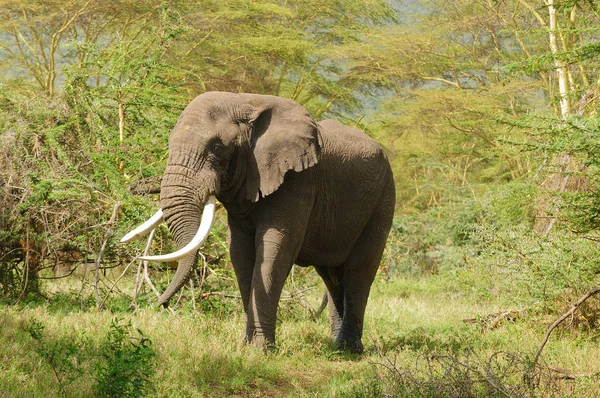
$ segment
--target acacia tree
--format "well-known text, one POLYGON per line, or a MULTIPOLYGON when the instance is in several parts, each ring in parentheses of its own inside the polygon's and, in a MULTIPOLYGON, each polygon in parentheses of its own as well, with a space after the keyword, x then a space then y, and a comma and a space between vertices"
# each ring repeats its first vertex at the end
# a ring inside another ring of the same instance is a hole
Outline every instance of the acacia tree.
MULTIPOLYGON (((527 44, 523 39, 518 42, 529 58, 516 64, 515 69, 529 76, 539 76, 543 82, 550 104, 554 110, 556 120, 547 123, 546 130, 556 131, 558 126, 574 116, 587 118, 593 116, 597 107, 596 95, 600 73, 597 64, 600 49, 596 43, 599 31, 600 15, 594 2, 545 0, 540 3, 521 0, 514 4, 533 19, 532 26, 537 26, 540 36, 546 35, 544 46, 534 53, 529 50, 527 44)), ((534 228, 540 232, 547 233, 551 231, 556 222, 561 201, 557 200, 560 192, 580 190, 587 185, 581 157, 573 157, 574 151, 546 151, 545 155, 551 158, 545 167, 546 177, 542 184, 548 196, 540 205, 540 215, 534 228)), ((557 137, 560 142, 565 138, 553 133, 541 135, 552 139, 544 144, 547 148, 557 137)), ((512 30, 517 37, 519 30, 514 24, 512 30)), ((565 133, 570 129, 558 128, 565 133)))
POLYGON ((397 93, 372 117, 383 122, 371 125, 383 137, 402 137, 390 143, 402 155, 395 158, 403 181, 415 181, 406 187, 407 200, 429 206, 444 200, 476 194, 478 183, 518 178, 537 168, 533 157, 501 142, 529 141, 529 133, 517 120, 531 112, 553 116, 545 110, 552 109, 559 118, 571 112, 581 113, 592 96, 598 76, 595 38, 598 32, 598 13, 593 2, 581 1, 479 0, 466 2, 461 0, 443 1, 432 0, 420 3, 423 8, 409 18, 413 23, 402 26, 391 26, 370 37, 376 44, 365 42, 353 45, 364 50, 354 70, 373 79, 393 80, 397 93))
POLYGON ((1 0, 0 5, 1 10, 0 29, 3 35, 0 45, 4 71, 15 80, 26 81, 28 76, 36 83, 45 95, 54 96, 61 88, 56 86, 64 81, 63 67, 88 62, 93 53, 90 49, 111 48, 118 42, 134 42, 136 37, 141 33, 140 26, 155 24, 160 6, 154 1, 109 0, 101 3, 88 0, 59 0, 41 1, 37 0, 25 2, 9 0, 1 0))
POLYGON ((25 71, 31 75, 45 94, 54 96, 56 80, 62 62, 65 58, 63 52, 65 43, 70 32, 76 29, 77 20, 81 18, 89 11, 91 0, 86 1, 39 1, 27 2, 1 1, 0 6, 3 10, 0 25, 0 30, 10 40, 5 40, 0 47, 8 54, 8 58, 13 61, 13 65, 25 71))
MULTIPOLYGON (((168 133, 183 106, 196 95, 207 90, 251 91, 291 97, 306 105, 316 116, 329 112, 351 112, 358 108, 361 97, 382 83, 352 72, 354 65, 349 61, 361 55, 343 51, 351 49, 345 45, 366 40, 376 26, 395 23, 395 12, 384 0, 354 1, 255 1, 239 0, 188 2, 176 0, 112 0, 101 2, 82 0, 18 1, 0 0, 1 9, 0 32, 0 82, 4 89, 0 109, 4 132, 9 131, 13 167, 0 169, 0 185, 4 203, 17 204, 1 208, 0 224, 11 226, 6 232, 11 238, 0 241, 0 267, 4 260, 17 263, 28 281, 34 280, 42 268, 71 255, 80 263, 95 255, 107 235, 101 228, 89 229, 90 225, 112 229, 109 219, 117 201, 127 202, 120 210, 121 219, 132 223, 143 217, 147 206, 126 194, 126 187, 132 180, 161 174, 164 164, 168 133), (6 257, 1 253, 24 254, 6 257)), ((118 248, 109 241, 103 254, 107 261, 117 261, 118 248)))
POLYGON ((403 186, 399 191, 407 206, 427 207, 475 195, 483 181, 499 181, 519 177, 529 169, 529 160, 498 149, 498 139, 510 136, 510 129, 500 123, 503 119, 520 113, 528 106, 531 93, 540 87, 533 82, 514 79, 502 68, 517 57, 511 39, 503 29, 501 22, 494 18, 487 2, 431 1, 407 26, 392 26, 379 32, 373 39, 375 43, 360 43, 364 56, 357 60, 357 71, 374 79, 392 81, 396 91, 372 118, 383 123, 372 123, 370 128, 383 137, 388 137, 389 144, 398 154, 395 161, 403 186), (382 49, 373 52, 370 48, 382 49))
MULTIPOLYGON (((125 164, 139 176, 159 172, 166 144, 166 135, 185 101, 168 79, 174 75, 161 58, 177 33, 177 22, 160 3, 116 0, 101 3, 83 1, 27 2, 4 2, 5 12, 0 29, 2 33, 4 90, 0 110, 4 123, 0 136, 12 137, 2 150, 12 154, 12 167, 0 170, 0 184, 3 202, 15 205, 2 207, 1 224, 8 225, 0 250, 12 256, 1 255, 0 266, 4 269, 3 278, 21 272, 22 288, 15 289, 21 296, 29 290, 36 291, 36 279, 40 270, 66 261, 85 262, 97 252, 104 235, 102 231, 116 202, 122 200, 130 175, 124 174, 125 164), (132 134, 125 143, 126 130, 132 134), (88 229, 91 224, 101 228, 88 229)), ((115 248, 108 246, 106 257, 116 260, 115 248)), ((140 211, 134 204, 124 213, 137 215, 140 211)))
POLYGON ((380 27, 397 22, 394 9, 383 0, 354 1, 275 1, 228 0, 191 3, 181 9, 182 21, 188 30, 178 45, 173 47, 169 63, 185 69, 198 78, 186 81, 186 87, 192 92, 198 93, 206 90, 241 91, 278 95, 295 99, 304 105, 317 117, 326 112, 356 109, 359 104, 358 95, 365 92, 364 83, 371 83, 366 75, 360 79, 352 78, 352 59, 360 56, 345 44, 367 40, 380 27))

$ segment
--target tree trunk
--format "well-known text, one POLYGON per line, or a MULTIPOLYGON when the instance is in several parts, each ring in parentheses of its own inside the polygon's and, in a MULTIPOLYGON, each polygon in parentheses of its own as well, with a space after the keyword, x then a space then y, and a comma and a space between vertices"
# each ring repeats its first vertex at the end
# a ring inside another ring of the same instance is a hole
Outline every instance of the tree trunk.
POLYGON ((548 6, 549 20, 549 40, 551 52, 555 57, 555 66, 557 74, 559 86, 560 104, 561 116, 564 120, 571 112, 570 108, 568 78, 568 72, 566 64, 558 57, 559 51, 557 36, 558 34, 558 26, 556 14, 556 10, 554 6, 554 0, 546 0, 546 5, 548 6))

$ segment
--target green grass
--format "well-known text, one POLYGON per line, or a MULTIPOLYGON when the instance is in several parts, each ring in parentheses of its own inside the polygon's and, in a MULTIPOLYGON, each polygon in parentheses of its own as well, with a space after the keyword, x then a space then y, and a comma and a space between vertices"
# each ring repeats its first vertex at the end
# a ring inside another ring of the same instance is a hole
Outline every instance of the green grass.
MULTIPOLYGON (((436 275, 418 279, 395 276, 387 281, 380 277, 373 287, 365 322, 364 342, 366 351, 360 356, 336 352, 330 340, 326 315, 312 321, 296 300, 283 301, 278 332, 278 350, 268 354, 242 344, 244 321, 237 299, 229 299, 237 310, 215 313, 182 309, 175 314, 147 307, 136 313, 66 309, 66 305, 60 306, 43 304, 0 307, 0 397, 96 396, 104 365, 131 367, 130 363, 120 362, 116 353, 111 360, 103 349, 115 336, 115 317, 122 328, 120 337, 126 336, 122 350, 128 355, 138 355, 149 364, 145 382, 135 368, 125 383, 139 382, 147 388, 147 395, 161 397, 270 396, 335 397, 376 396, 384 393, 399 396, 420 396, 422 391, 442 392, 442 381, 473 377, 448 368, 457 361, 468 361, 473 367, 482 366, 497 352, 512 352, 525 359, 535 351, 552 317, 541 317, 531 313, 500 322, 494 329, 487 329, 480 323, 465 323, 464 318, 481 318, 504 309, 492 301, 474 302, 473 297, 452 291, 448 280, 436 275), (147 338, 153 353, 135 351, 128 341, 139 342, 140 336, 147 338), (421 386, 417 390, 401 380, 421 386), (420 366, 429 360, 430 368, 420 366)), ((600 372, 597 360, 600 355, 597 337, 566 328, 555 331, 544 352, 544 363, 576 373, 600 372)), ((556 396, 595 396, 600 392, 597 379, 579 378, 573 381, 551 380, 556 396)), ((316 307, 322 291, 317 286, 306 298, 306 304, 316 307)), ((505 383, 523 384, 519 373, 514 373, 505 383)), ((482 396, 487 394, 485 390, 475 388, 482 396)))

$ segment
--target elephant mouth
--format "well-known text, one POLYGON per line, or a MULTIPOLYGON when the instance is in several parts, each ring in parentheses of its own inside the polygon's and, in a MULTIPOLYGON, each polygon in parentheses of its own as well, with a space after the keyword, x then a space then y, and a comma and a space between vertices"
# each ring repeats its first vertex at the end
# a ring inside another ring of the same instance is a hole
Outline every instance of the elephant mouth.
MULTIPOLYGON (((187 256, 195 252, 205 241, 213 224, 215 216, 215 206, 216 200, 214 195, 210 195, 204 207, 200 224, 196 233, 189 243, 182 248, 172 253, 162 255, 150 256, 140 256, 139 259, 147 261, 160 262, 165 262, 178 260, 187 256)), ((163 211, 159 209, 156 213, 145 222, 124 236, 121 240, 122 244, 145 236, 158 226, 163 220, 163 211)))

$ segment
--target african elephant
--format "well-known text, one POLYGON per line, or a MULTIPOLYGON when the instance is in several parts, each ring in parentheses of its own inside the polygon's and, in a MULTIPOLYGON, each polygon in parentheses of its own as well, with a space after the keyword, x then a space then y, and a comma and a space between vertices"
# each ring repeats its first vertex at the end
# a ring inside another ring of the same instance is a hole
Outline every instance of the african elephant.
POLYGON ((316 123, 303 107, 292 100, 266 95, 209 92, 196 97, 182 113, 169 138, 168 161, 161 185, 159 210, 152 218, 122 239, 126 241, 146 234, 163 220, 167 223, 178 248, 174 254, 141 258, 153 261, 180 260, 173 280, 159 299, 159 304, 167 305, 172 296, 186 283, 197 262, 198 249, 211 227, 215 196, 227 211, 229 234, 229 250, 246 314, 246 341, 265 348, 275 345, 276 312, 284 283, 294 263, 303 266, 313 265, 325 284, 328 292, 328 308, 332 334, 338 347, 357 353, 362 352, 363 319, 371 285, 375 277, 392 221, 395 202, 395 186, 390 165, 381 147, 366 135, 330 119, 316 123))

